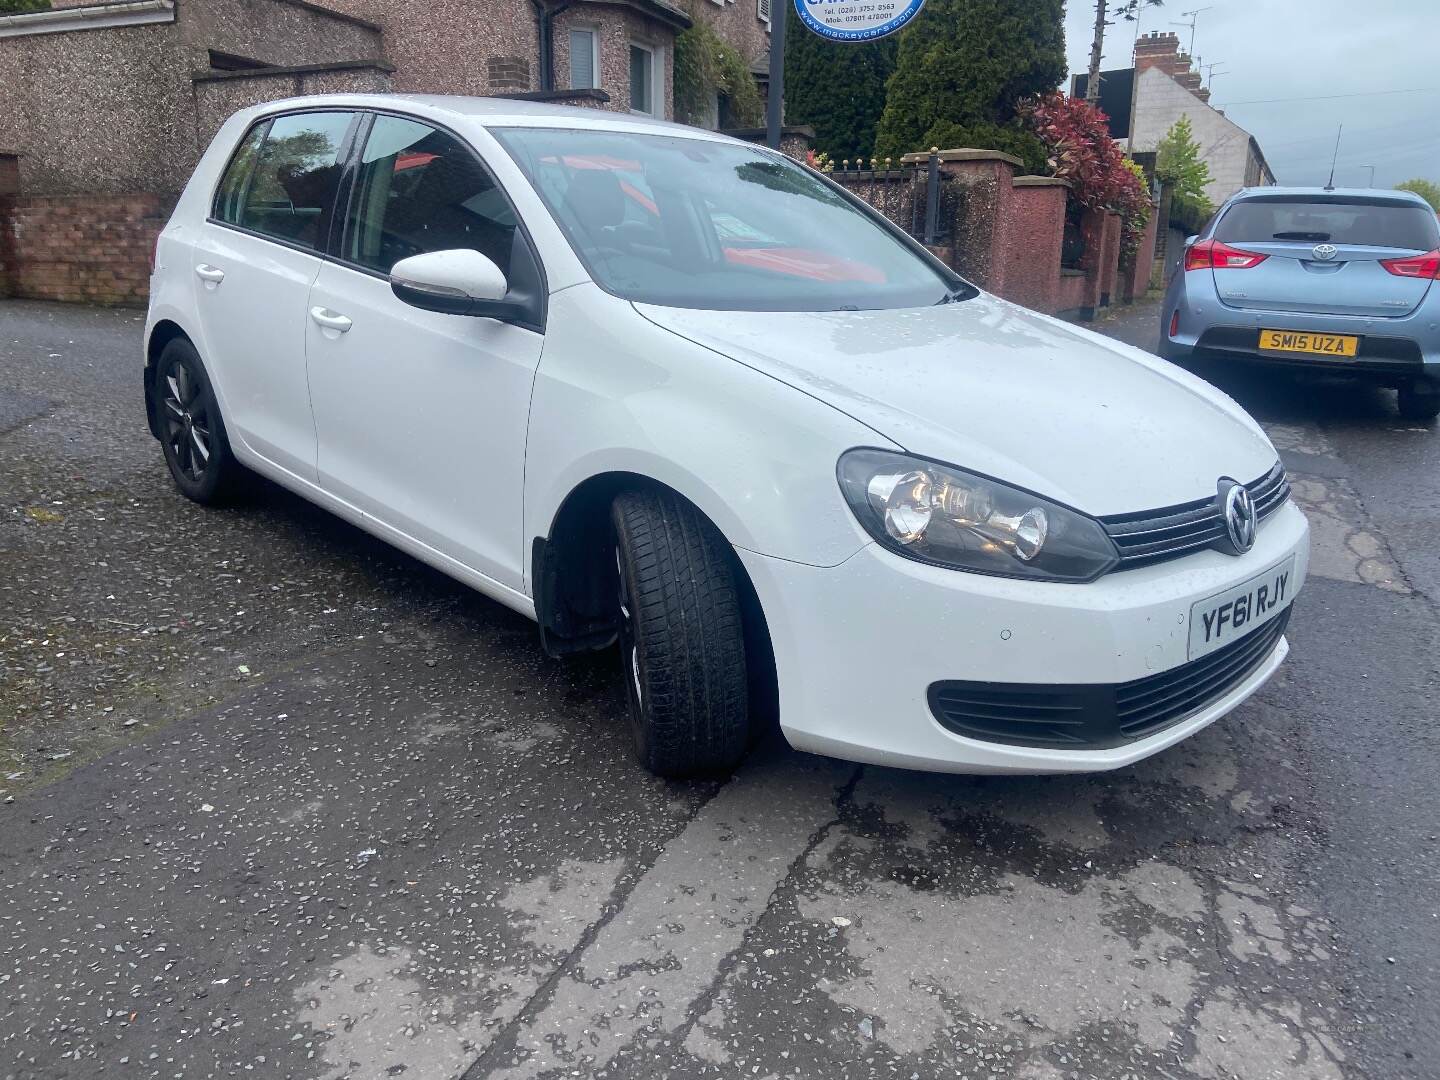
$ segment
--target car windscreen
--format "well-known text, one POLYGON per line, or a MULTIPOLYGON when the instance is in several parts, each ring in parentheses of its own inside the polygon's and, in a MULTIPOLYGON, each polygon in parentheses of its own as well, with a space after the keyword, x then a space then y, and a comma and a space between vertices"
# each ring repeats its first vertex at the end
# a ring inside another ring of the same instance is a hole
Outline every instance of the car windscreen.
POLYGON ((823 179, 779 156, 741 145, 683 137, 604 130, 496 127, 491 129, 529 178, 596 282, 611 293, 641 303, 716 310, 808 311, 918 307, 944 301, 958 287, 900 238, 823 179))
POLYGON ((1440 234, 1435 213, 1423 207, 1394 200, 1350 198, 1316 199, 1257 198, 1241 200, 1230 207, 1218 222, 1214 238, 1227 243, 1290 241, 1315 244, 1323 243, 1429 251, 1440 245, 1440 234))

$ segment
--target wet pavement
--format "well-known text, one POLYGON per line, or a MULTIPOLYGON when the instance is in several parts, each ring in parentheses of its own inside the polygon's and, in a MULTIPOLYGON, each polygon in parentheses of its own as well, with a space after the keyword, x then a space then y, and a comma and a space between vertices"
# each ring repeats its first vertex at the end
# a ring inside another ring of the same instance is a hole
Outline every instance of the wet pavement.
MULTIPOLYGON (((722 1077, 1274 1080, 1440 1076, 1440 736, 1435 732, 1440 436, 1399 419, 1387 392, 1225 372, 1215 376, 1268 426, 1316 532, 1312 575, 1291 622, 1292 656, 1275 680, 1233 715, 1159 757, 1110 775, 1074 778, 962 778, 862 767, 795 753, 772 739, 726 783, 662 783, 631 763, 612 656, 562 663, 544 657, 529 623, 268 484, 235 509, 203 510, 176 495, 145 427, 138 392, 139 313, 4 301, 0 330, 0 1078, 83 1077, 722 1077)), ((1153 342, 1154 310, 1138 307, 1099 327, 1143 347, 1153 342)))

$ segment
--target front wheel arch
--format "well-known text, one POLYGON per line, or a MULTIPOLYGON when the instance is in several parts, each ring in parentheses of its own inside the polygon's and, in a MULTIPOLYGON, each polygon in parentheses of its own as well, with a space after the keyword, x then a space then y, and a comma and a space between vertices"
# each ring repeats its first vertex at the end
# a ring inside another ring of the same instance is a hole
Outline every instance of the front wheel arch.
MULTIPOLYGON (((692 500, 669 485, 638 473, 616 471, 593 475, 575 487, 561 502, 547 537, 535 537, 532 543, 531 581, 543 648, 552 656, 561 657, 579 652, 604 650, 616 642, 618 631, 613 604, 616 593, 611 507, 616 497, 625 491, 656 490, 675 495, 693 507, 734 548, 724 530, 692 500)), ((733 569, 740 594, 753 730, 758 733, 778 716, 778 676, 768 619, 746 567, 738 555, 733 557, 733 569)))

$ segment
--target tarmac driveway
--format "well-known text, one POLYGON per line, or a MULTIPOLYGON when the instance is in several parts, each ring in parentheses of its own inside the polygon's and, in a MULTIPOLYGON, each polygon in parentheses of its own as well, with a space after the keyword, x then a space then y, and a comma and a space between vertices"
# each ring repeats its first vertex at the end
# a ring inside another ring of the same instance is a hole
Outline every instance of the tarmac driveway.
MULTIPOLYGON (((1291 622, 1292 660, 1252 703, 1183 745, 1129 770, 1092 778, 974 779, 861 767, 793 752, 773 738, 727 783, 668 784, 631 763, 613 656, 561 664, 542 655, 532 625, 274 487, 229 511, 202 510, 176 495, 145 427, 138 389, 139 313, 3 301, 0 335, 0 1077, 737 1077, 1195 1078, 1261 1080, 1433 1077, 1440 1066, 1440 873, 1435 712, 1440 475, 1435 433, 1397 420, 1382 394, 1257 381, 1234 388, 1270 427, 1316 530, 1313 576, 1291 622)), ((1109 329, 1144 344, 1143 310, 1109 329)))

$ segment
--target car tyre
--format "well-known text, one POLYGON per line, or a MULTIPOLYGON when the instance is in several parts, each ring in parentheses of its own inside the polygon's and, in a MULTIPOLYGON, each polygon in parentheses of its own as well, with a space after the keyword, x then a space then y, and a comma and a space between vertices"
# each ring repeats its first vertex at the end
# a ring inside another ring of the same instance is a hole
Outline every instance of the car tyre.
POLYGON ((749 743, 748 686, 741 606, 734 552, 718 531, 695 508, 674 494, 657 491, 636 491, 619 494, 612 506, 618 576, 621 660, 635 752, 642 765, 659 776, 678 777, 727 772, 741 759, 749 743))
POLYGON ((1435 420, 1440 413, 1440 387, 1428 380, 1417 380, 1400 387, 1398 391, 1398 406, 1400 415, 1407 420, 1429 423, 1435 420))
POLYGON ((220 504, 237 494, 246 471, 233 456, 213 388, 199 354, 188 340, 178 337, 166 345, 158 358, 150 388, 152 408, 170 475, 183 496, 205 505, 220 504))

